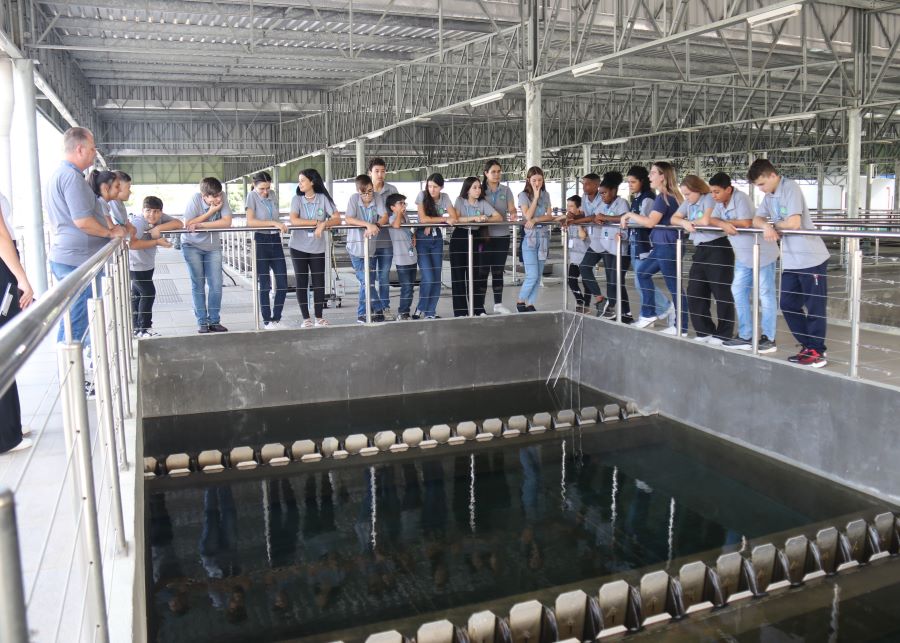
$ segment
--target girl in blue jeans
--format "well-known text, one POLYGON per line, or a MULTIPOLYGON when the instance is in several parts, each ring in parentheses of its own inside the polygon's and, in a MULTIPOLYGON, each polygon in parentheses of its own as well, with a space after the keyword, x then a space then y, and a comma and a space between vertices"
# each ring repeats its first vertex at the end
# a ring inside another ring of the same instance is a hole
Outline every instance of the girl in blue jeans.
MULTIPOLYGON (((421 272, 418 311, 414 318, 424 317, 428 319, 437 318, 436 311, 441 289, 441 277, 443 250, 443 236, 440 227, 416 228, 416 249, 419 267, 421 272)), ((448 215, 454 219, 458 216, 449 196, 441 191, 444 185, 444 177, 438 173, 433 173, 427 178, 425 190, 421 191, 416 199, 419 223, 430 224, 441 224, 446 222, 448 215)))
POLYGON ((518 203, 525 221, 522 248, 522 257, 525 268, 525 278, 519 292, 517 307, 517 312, 533 312, 544 264, 549 254, 550 227, 542 224, 553 222, 555 218, 551 211, 551 202, 545 186, 544 174, 541 168, 534 166, 527 171, 525 188, 518 198, 518 203))
MULTIPOLYGON (((647 217, 652 210, 656 195, 650 187, 648 170, 644 167, 637 164, 629 169, 626 177, 632 197, 630 203, 630 211, 647 217)), ((632 229, 629 235, 629 254, 634 275, 635 286, 643 299, 643 294, 640 290, 639 274, 643 271, 643 266, 652 248, 650 241, 650 230, 645 228, 632 229)), ((642 324, 640 318, 635 322, 638 327, 644 327, 653 323, 658 319, 663 319, 669 317, 669 311, 672 310, 670 325, 674 325, 674 309, 659 287, 654 286, 653 304, 655 315, 651 318, 644 318, 642 324)))
MULTIPOLYGON (((680 332, 682 336, 686 335, 688 323, 687 299, 683 293, 677 293, 676 243, 679 231, 657 228, 658 224, 668 226, 683 199, 680 191, 674 167, 666 162, 658 162, 653 164, 649 173, 650 187, 658 192, 650 213, 646 216, 630 212, 622 216, 621 224, 624 228, 630 221, 642 227, 651 229, 650 240, 652 244, 652 250, 641 266, 638 279, 642 293, 642 310, 638 325, 645 319, 655 320, 653 275, 657 272, 661 272, 674 303, 676 296, 681 297, 681 305, 682 317, 680 325, 680 332)), ((661 331, 666 334, 679 335, 678 327, 672 326, 661 331)))

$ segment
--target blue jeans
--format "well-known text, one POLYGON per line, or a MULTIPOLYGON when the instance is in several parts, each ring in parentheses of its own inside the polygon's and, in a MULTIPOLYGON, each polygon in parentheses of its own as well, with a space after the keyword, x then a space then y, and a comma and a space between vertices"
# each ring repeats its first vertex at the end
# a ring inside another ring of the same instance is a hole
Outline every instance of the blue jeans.
MULTIPOLYGON (((747 266, 736 260, 734 267, 734 276, 731 289, 735 305, 738 327, 738 336, 744 339, 752 340, 752 306, 751 302, 753 277, 752 267, 747 266)), ((760 268, 759 289, 759 299, 762 312, 760 322, 760 333, 773 341, 775 339, 777 306, 776 301, 775 278, 776 261, 760 268)))
MULTIPOLYGON (((595 266, 602 260, 602 253, 592 250, 594 249, 588 248, 579 266, 581 279, 585 287, 589 294, 598 297, 602 297, 602 291, 597 281, 594 271, 595 266)), ((587 304, 591 304, 591 298, 587 297, 587 304)))
POLYGON ((258 295, 261 313, 264 322, 275 321, 280 321, 287 293, 287 284, 286 263, 281 241, 280 234, 255 233, 257 274, 259 287, 258 295), (275 293, 274 298, 274 306, 270 306, 270 292, 272 284, 272 279, 270 273, 274 274, 275 293))
POLYGON ((441 279, 443 248, 443 237, 419 236, 416 242, 416 249, 419 267, 421 271, 418 310, 425 316, 435 316, 441 289, 441 279))
MULTIPOLYGON (((350 256, 351 264, 354 270, 359 283, 359 293, 357 311, 357 317, 364 317, 366 313, 365 278, 365 259, 361 257, 350 256)), ((370 257, 369 264, 369 279, 371 308, 372 314, 380 313, 383 309, 378 296, 375 290, 375 262, 373 257, 370 257)))
MULTIPOLYGON (((90 335, 86 332, 88 327, 87 301, 92 295, 92 286, 88 285, 71 306, 70 312, 73 341, 81 341, 85 347, 90 345, 90 335)), ((51 270, 55 278, 60 281, 79 267, 50 261, 51 270)), ((60 323, 57 339, 58 343, 65 340, 64 318, 60 323)))
POLYGON ((197 324, 201 327, 220 323, 220 316, 223 278, 222 273, 222 249, 204 250, 189 244, 182 244, 182 252, 190 274, 192 289, 193 306, 197 324), (208 298, 206 289, 208 283, 208 298))
POLYGON ((801 269, 783 270, 782 275, 780 305, 784 319, 797 341, 806 349, 811 349, 823 354, 826 350, 825 340, 827 327, 827 271, 828 259, 819 265, 801 269))
POLYGON ((378 286, 377 290, 379 301, 378 306, 382 309, 390 307, 390 270, 393 260, 393 248, 377 248, 374 256, 378 286))
POLYGON ((536 300, 541 278, 543 272, 545 261, 538 258, 538 248, 529 248, 527 243, 523 243, 521 248, 522 254, 522 258, 525 269, 525 278, 520 289, 518 300, 532 306, 536 300))
POLYGON ((417 267, 415 263, 410 265, 397 265, 396 267, 400 285, 400 297, 398 313, 410 313, 413 296, 414 284, 417 272, 417 267))
MULTIPOLYGON (((656 311, 654 305, 648 305, 643 302, 650 302, 655 296, 655 288, 651 277, 657 272, 661 272, 667 287, 674 301, 677 290, 677 274, 676 251, 674 244, 659 244, 654 246, 651 252, 645 261, 641 262, 641 270, 637 272, 638 280, 642 293, 642 304, 641 317, 652 317, 656 311)), ((682 292, 677 295, 681 297, 681 309, 682 313, 681 332, 687 332, 688 326, 688 308, 686 295, 682 292)))
MULTIPOLYGON (((661 289, 654 285, 654 297, 652 306, 655 311, 653 316, 660 317, 666 316, 671 304, 661 289)), ((634 280, 635 286, 641 294, 641 298, 642 310, 644 302, 643 293, 639 279, 639 275, 642 270, 647 258, 643 259, 638 259, 632 254, 632 264, 634 272, 634 280)))

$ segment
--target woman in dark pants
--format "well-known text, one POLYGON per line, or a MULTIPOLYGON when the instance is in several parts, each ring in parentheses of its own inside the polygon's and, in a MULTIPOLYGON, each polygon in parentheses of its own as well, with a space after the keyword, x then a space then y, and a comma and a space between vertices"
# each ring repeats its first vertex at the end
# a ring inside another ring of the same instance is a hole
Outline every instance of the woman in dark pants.
MULTIPOLYGON (((495 225, 488 227, 487 238, 484 243, 483 262, 477 276, 475 286, 475 304, 477 309, 484 309, 488 277, 490 277, 494 304, 492 309, 494 313, 507 314, 511 312, 502 302, 504 282, 504 271, 510 247, 511 229, 506 226, 495 225)), ((492 159, 485 162, 482 183, 483 190, 481 198, 489 202, 494 209, 501 215, 503 221, 516 221, 518 217, 515 198, 509 187, 501 184, 502 168, 498 160, 492 159)))
MULTIPOLYGON (((22 309, 30 305, 33 299, 33 292, 20 261, 13 237, 11 222, 12 215, 9 203, 0 193, 0 327, 4 326, 22 309)), ((14 381, 7 390, 0 395, 0 454, 27 449, 32 445, 31 439, 24 437, 19 399, 16 385, 14 381)))
POLYGON ((272 178, 267 172, 260 172, 252 176, 254 189, 247 195, 245 206, 247 227, 260 229, 253 233, 256 244, 256 261, 260 308, 265 329, 276 329, 280 323, 287 292, 286 263, 282 246, 282 234, 287 232, 287 226, 280 221, 278 205, 270 197, 272 178), (271 273, 274 274, 275 288, 274 301, 270 302, 271 273))

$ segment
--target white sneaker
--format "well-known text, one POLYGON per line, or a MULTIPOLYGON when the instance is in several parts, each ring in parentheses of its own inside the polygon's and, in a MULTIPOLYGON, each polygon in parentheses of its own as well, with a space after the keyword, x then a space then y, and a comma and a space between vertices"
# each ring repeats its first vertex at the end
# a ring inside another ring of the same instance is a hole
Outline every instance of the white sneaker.
MULTIPOLYGON (((658 332, 662 334, 677 336, 679 335, 678 329, 674 326, 670 326, 658 332)), ((683 337, 687 337, 687 332, 681 332, 680 335, 683 337)))
POLYGON ((710 345, 719 346, 723 345, 723 340, 717 337, 711 335, 706 338, 706 343, 710 345))
POLYGON ((22 436, 24 437, 29 435, 33 432, 31 427, 26 425, 22 425, 21 430, 22 436))
MULTIPOLYGON (((700 335, 693 337, 693 340, 699 343, 707 343, 710 338, 710 336, 698 336, 700 335)), ((670 327, 673 328, 674 330, 674 327, 670 327)))
POLYGON ((160 336, 160 333, 156 332, 151 329, 147 329, 143 331, 143 336, 148 338, 152 337, 156 337, 160 336))
POLYGON ((675 326, 677 319, 677 312, 674 304, 671 304, 666 314, 667 316, 667 322, 669 326, 675 326))
POLYGON ((511 311, 501 303, 493 305, 493 312, 498 314, 507 315, 511 314, 511 311))
POLYGON ((640 316, 632 325, 637 328, 646 328, 654 324, 657 319, 656 317, 648 317, 640 316))
POLYGON ((11 453, 25 450, 29 448, 33 445, 33 441, 29 438, 23 438, 19 444, 3 453, 11 453))
POLYGON ((382 312, 385 321, 395 321, 396 317, 394 313, 388 308, 384 308, 382 312))

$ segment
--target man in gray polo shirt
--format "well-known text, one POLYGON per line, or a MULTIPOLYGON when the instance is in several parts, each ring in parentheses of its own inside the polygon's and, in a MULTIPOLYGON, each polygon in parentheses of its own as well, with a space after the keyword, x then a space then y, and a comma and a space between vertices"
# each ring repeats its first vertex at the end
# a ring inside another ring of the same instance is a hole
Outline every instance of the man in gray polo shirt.
MULTIPOLYGON (((126 228, 118 225, 110 227, 101 211, 96 197, 84 178, 83 172, 93 165, 96 154, 93 134, 85 128, 75 127, 66 131, 63 138, 64 150, 64 159, 48 181, 45 192, 46 209, 51 229, 50 262, 51 271, 57 280, 61 280, 86 262, 112 238, 123 238, 126 234, 126 228)), ((84 337, 88 323, 86 302, 90 294, 90 288, 86 288, 71 306, 71 319, 73 338, 77 341, 83 338, 85 344, 89 344, 89 337, 84 337)), ((62 341, 64 337, 64 325, 61 321, 57 341, 62 341)))
POLYGON ((767 159, 756 159, 748 171, 748 179, 766 195, 755 213, 754 227, 763 228, 766 241, 775 241, 781 238, 783 270, 782 274, 780 306, 786 322, 801 347, 800 353, 789 358, 791 362, 818 368, 825 366, 825 346, 827 302, 827 266, 830 255, 821 237, 808 235, 780 235, 784 231, 814 229, 802 192, 795 182, 779 175, 772 164, 767 159))

